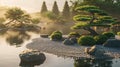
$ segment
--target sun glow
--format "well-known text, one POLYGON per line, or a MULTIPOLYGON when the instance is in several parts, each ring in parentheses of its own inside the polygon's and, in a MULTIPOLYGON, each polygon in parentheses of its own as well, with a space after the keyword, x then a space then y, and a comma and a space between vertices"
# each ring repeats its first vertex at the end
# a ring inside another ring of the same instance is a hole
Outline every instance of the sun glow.
MULTIPOLYGON (((46 1, 46 4, 49 10, 51 10, 54 2, 54 0, 0 0, 0 5, 4 6, 15 7, 20 7, 25 10, 29 12, 39 12, 42 5, 43 1, 46 1)), ((62 10, 63 9, 64 3, 66 0, 56 0, 58 4, 59 9, 62 10)), ((70 0, 68 0, 68 1, 69 1, 70 0)), ((70 3, 69 2, 69 4, 70 4, 70 3)))

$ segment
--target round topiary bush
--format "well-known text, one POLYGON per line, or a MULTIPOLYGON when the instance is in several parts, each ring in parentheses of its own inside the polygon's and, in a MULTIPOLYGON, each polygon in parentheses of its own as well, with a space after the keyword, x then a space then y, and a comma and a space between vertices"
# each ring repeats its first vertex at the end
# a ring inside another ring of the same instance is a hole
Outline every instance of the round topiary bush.
POLYGON ((120 36, 120 32, 117 32, 117 35, 120 36))
POLYGON ((108 39, 112 37, 115 37, 115 34, 112 32, 105 32, 101 34, 107 36, 108 39))
POLYGON ((62 40, 62 33, 58 31, 53 32, 50 36, 50 39, 55 41, 56 40, 62 40))
POLYGON ((108 37, 104 35, 97 35, 99 36, 95 36, 94 38, 96 42, 96 44, 101 45, 105 42, 107 41, 108 37))
POLYGON ((61 35, 63 34, 59 31, 55 31, 51 34, 58 33, 61 35))
POLYGON ((91 46, 95 44, 95 41, 93 37, 91 36, 81 36, 78 40, 78 44, 86 46, 91 46))
POLYGON ((77 32, 71 32, 67 35, 70 37, 79 37, 81 35, 77 32))

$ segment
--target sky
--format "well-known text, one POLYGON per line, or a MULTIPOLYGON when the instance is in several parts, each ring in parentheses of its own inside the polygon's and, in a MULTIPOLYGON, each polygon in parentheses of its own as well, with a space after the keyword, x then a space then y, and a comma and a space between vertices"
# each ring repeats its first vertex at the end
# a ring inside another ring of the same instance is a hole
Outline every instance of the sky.
MULTIPOLYGON (((41 8, 43 1, 46 1, 47 8, 50 10, 52 9, 53 4, 55 0, 0 0, 0 6, 4 6, 15 7, 19 7, 23 9, 24 10, 25 10, 30 13, 34 12, 38 12, 42 9, 41 8)), ((56 0, 60 11, 63 9, 64 3, 66 0, 56 0)), ((68 2, 71 0, 67 0, 68 2)), ((70 6, 70 3, 69 4, 70 6)))

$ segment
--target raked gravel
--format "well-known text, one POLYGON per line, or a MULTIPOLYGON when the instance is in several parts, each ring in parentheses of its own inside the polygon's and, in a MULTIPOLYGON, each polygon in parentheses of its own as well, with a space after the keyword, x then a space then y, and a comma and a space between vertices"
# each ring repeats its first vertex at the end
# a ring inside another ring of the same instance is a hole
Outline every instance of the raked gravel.
MULTIPOLYGON (((91 56, 84 52, 84 49, 88 46, 81 46, 77 45, 71 46, 65 45, 61 42, 56 41, 52 41, 48 38, 40 38, 42 37, 33 39, 31 43, 27 44, 27 46, 25 46, 29 49, 32 49, 39 50, 39 51, 53 54, 60 56, 67 57, 72 57, 75 58, 73 57, 78 58, 76 57, 83 58, 91 58, 91 56)), ((120 56, 120 49, 110 48, 104 47, 104 48, 106 52, 105 54, 111 56, 109 57, 119 58, 120 56)))

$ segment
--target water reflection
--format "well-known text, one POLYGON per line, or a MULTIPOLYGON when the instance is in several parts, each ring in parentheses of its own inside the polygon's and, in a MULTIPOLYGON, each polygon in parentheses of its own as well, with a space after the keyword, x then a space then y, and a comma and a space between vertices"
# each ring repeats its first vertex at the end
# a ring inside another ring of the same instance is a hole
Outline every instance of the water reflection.
POLYGON ((25 40, 29 40, 30 39, 30 35, 26 33, 26 31, 14 31, 13 32, 11 31, 9 34, 8 33, 6 38, 6 42, 9 43, 10 45, 19 45, 22 44, 25 40), (14 33, 14 35, 10 33, 14 33), (17 33, 16 32, 17 32, 17 33), (15 33, 16 33, 16 34, 15 33))
POLYGON ((41 32, 37 29, 32 29, 34 30, 30 29, 32 30, 28 29, 26 30, 22 30, 16 29, 18 30, 14 29, 2 29, 4 30, 0 30, 0 36, 5 36, 6 40, 6 42, 10 44, 11 46, 15 45, 13 46, 20 47, 21 45, 21 44, 25 43, 23 42, 30 39, 31 37, 32 36, 28 34, 31 32, 33 33, 37 33, 41 32))
POLYGON ((104 59, 76 59, 78 60, 74 60, 74 67, 112 67, 112 60, 104 59))
POLYGON ((0 29, 0 36, 6 34, 7 29, 0 29))
POLYGON ((19 65, 19 66, 24 67, 30 67, 39 66, 44 63, 45 60, 40 60, 42 61, 30 62, 23 62, 21 61, 19 65))

